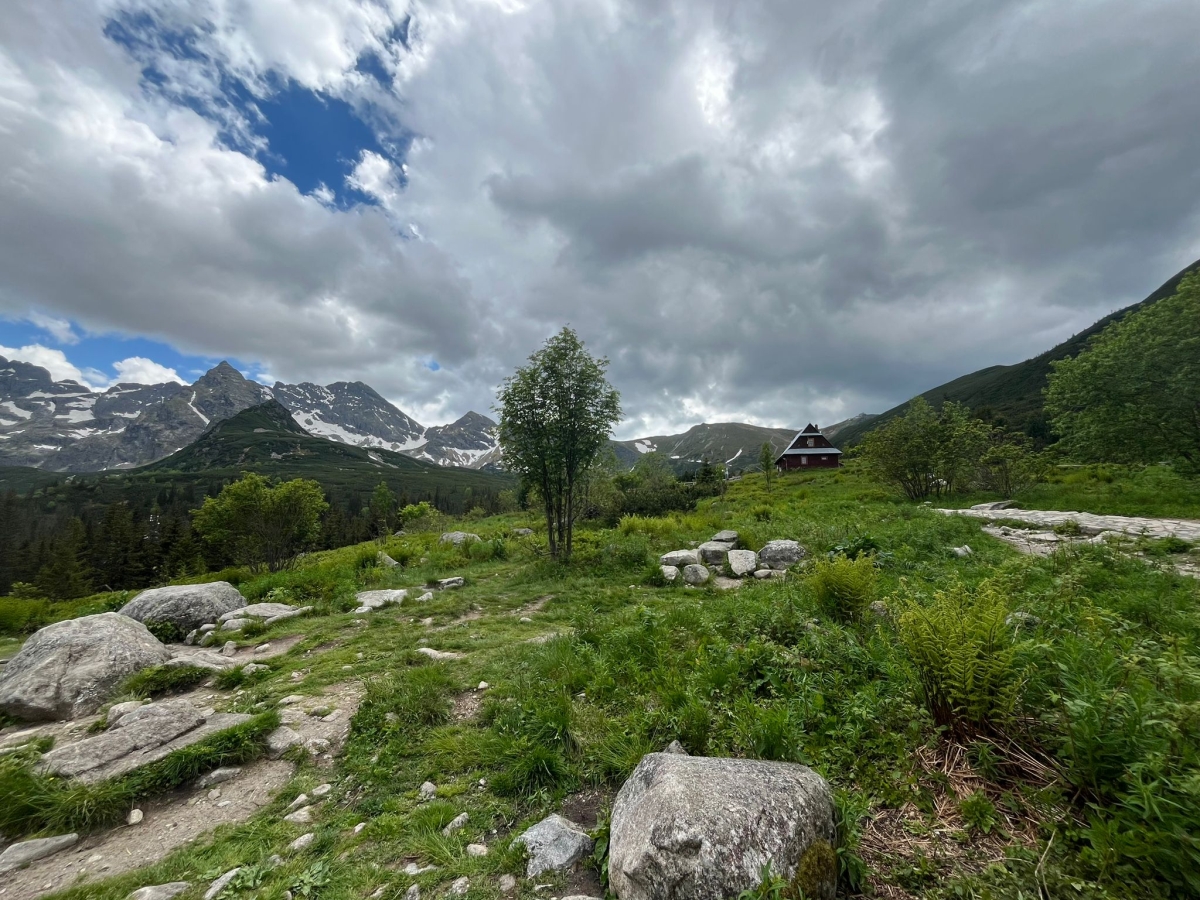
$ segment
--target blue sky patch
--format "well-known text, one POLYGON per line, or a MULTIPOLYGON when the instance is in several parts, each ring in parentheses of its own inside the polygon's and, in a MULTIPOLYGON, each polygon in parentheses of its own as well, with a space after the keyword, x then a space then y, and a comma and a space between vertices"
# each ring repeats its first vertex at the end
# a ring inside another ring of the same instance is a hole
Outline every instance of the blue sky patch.
MULTIPOLYGON (((0 346, 17 349, 30 345, 40 345, 63 351, 70 363, 82 370, 94 369, 109 379, 117 377, 113 363, 132 357, 142 357, 174 370, 184 381, 191 383, 220 362, 222 358, 193 355, 180 352, 168 344, 143 337, 123 337, 118 335, 85 333, 77 325, 73 329, 78 338, 77 343, 60 343, 46 330, 23 320, 11 320, 0 318, 0 346)), ((261 372, 261 367, 232 358, 227 358, 231 365, 250 378, 261 372)))
MULTIPOLYGON (((413 137, 403 133, 380 140, 377 122, 366 120, 364 113, 342 99, 309 90, 291 81, 268 76, 266 97, 260 84, 252 90, 203 51, 204 28, 176 29, 151 14, 120 12, 106 22, 104 33, 142 66, 143 88, 193 110, 218 125, 223 144, 257 158, 270 175, 290 180, 302 194, 310 194, 322 186, 330 190, 338 207, 375 203, 375 199, 349 186, 346 180, 365 151, 374 152, 400 165, 413 137), (194 84, 217 84, 216 96, 195 91, 194 84), (203 78, 178 77, 180 71, 198 70, 203 78)), ((392 81, 381 59, 373 53, 364 53, 355 66, 387 87, 392 81)), ((406 47, 408 19, 395 27, 390 40, 406 47)))

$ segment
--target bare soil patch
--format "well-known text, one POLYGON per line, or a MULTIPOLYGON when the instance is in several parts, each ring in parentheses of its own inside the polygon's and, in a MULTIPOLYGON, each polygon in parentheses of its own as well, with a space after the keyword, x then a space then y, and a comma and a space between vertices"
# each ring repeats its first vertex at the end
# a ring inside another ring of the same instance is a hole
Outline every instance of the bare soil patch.
POLYGON ((87 836, 71 849, 47 858, 6 876, 0 895, 5 900, 31 900, 50 892, 112 876, 155 863, 182 845, 202 836, 219 825, 244 821, 267 804, 292 778, 294 767, 289 761, 263 761, 243 766, 241 775, 216 787, 220 795, 209 800, 209 790, 183 789, 143 803, 144 820, 136 826, 119 826, 87 836))

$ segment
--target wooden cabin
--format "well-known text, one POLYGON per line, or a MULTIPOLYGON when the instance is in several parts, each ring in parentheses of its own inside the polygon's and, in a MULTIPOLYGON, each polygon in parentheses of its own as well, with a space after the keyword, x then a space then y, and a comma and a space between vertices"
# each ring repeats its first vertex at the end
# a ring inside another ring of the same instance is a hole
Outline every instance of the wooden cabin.
POLYGON ((798 433, 787 449, 778 457, 775 464, 778 469, 787 470, 818 467, 833 468, 839 467, 842 453, 821 432, 818 426, 810 423, 798 433))

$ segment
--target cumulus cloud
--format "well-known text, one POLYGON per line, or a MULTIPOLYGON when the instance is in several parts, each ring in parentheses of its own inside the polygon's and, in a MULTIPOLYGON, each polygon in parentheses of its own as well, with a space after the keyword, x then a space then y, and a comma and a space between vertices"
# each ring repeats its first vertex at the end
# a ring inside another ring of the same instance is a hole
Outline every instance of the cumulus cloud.
POLYGON ((161 384, 167 382, 186 383, 178 374, 175 369, 167 367, 144 357, 130 357, 113 363, 113 368, 116 372, 116 376, 111 383, 161 384))
POLYGON ((26 362, 46 369, 54 380, 59 381, 68 380, 75 381, 90 389, 97 386, 96 375, 103 381, 103 376, 91 369, 86 373, 70 362, 63 351, 38 344, 33 344, 15 348, 0 346, 0 355, 8 359, 26 362))
POLYGON ((569 321, 593 349, 608 356, 629 417, 621 433, 664 432, 719 418, 796 426, 882 408, 967 371, 1026 358, 1148 292, 1200 253, 1200 43, 1200 6, 1186 0, 1142 4, 1097 0, 1083 17, 1074 5, 1014 0, 879 2, 587 0, 476 3, 471 0, 280 0, 267 6, 224 0, 73 0, 57 15, 31 0, 0 4, 0 167, 10 175, 0 183, 0 313, 39 308, 89 329, 145 334, 201 356, 233 356, 289 381, 363 379, 421 418, 442 420, 491 405, 495 385, 549 334, 569 321), (338 204, 332 179, 305 194, 263 164, 266 157, 260 106, 285 84, 344 100, 374 129, 380 147, 351 154, 346 182, 366 203, 338 204))

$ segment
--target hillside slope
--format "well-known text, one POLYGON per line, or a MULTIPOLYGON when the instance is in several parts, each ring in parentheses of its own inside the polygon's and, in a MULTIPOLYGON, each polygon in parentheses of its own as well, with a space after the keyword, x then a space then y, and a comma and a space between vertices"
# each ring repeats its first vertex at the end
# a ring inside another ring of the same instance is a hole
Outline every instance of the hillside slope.
MULTIPOLYGON (((1025 432, 1040 444, 1048 441, 1052 435, 1043 410, 1043 393, 1053 361, 1076 355, 1086 346, 1088 340, 1113 322, 1173 294, 1184 276, 1200 267, 1198 260, 1172 277, 1142 301, 1106 316, 1088 328, 1040 355, 1017 364, 993 366, 968 374, 920 394, 934 406, 948 400, 967 404, 976 414, 1012 429, 1025 432)), ((860 441, 867 432, 906 411, 907 401, 873 418, 845 427, 837 435, 842 446, 851 446, 860 441)))
POLYGON ((649 437, 613 443, 620 462, 631 467, 642 454, 653 452, 661 453, 670 460, 673 468, 680 472, 693 470, 706 460, 717 465, 728 463, 732 472, 744 471, 757 465, 759 448, 768 441, 779 453, 795 435, 798 429, 774 429, 739 423, 707 423, 694 426, 682 434, 649 437))

